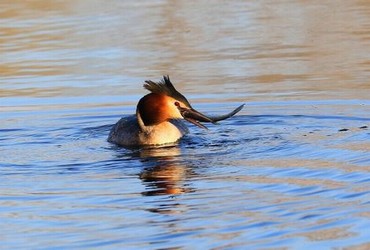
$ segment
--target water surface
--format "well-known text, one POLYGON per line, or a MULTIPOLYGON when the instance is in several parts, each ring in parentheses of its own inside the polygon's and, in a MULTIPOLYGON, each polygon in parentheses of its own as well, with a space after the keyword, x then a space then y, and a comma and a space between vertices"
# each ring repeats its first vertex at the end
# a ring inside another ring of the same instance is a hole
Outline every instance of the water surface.
POLYGON ((1 107, 0 144, 0 217, 3 230, 0 236, 3 249, 71 249, 80 248, 118 249, 257 249, 363 249, 370 248, 370 84, 370 5, 365 1, 324 2, 320 1, 213 1, 142 1, 38 1, 1 1, 0 6, 0 103, 1 107), (110 128, 120 117, 134 113, 136 103, 146 92, 141 86, 146 79, 157 80, 166 74, 198 110, 211 114, 224 114, 243 102, 247 105, 238 115, 217 125, 209 125, 208 131, 189 125, 191 132, 176 147, 126 150, 106 141, 110 128))

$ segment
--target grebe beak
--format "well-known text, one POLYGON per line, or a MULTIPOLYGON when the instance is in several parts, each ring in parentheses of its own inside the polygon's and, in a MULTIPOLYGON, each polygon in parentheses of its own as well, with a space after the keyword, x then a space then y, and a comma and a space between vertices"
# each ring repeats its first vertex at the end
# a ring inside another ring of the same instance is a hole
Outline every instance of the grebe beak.
POLYGON ((191 108, 186 108, 178 106, 180 113, 183 117, 184 119, 193 124, 201 128, 208 129, 207 127, 200 123, 201 122, 210 122, 214 123, 214 121, 209 117, 191 108))

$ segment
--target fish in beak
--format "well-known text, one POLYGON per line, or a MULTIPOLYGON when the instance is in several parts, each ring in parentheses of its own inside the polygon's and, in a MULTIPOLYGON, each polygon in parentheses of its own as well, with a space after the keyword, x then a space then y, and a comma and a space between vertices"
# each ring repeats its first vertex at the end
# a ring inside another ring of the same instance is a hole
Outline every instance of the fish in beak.
POLYGON ((178 104, 177 106, 180 112, 184 119, 193 124, 201 128, 208 129, 207 127, 200 123, 201 122, 210 122, 217 125, 217 121, 219 121, 227 119, 231 117, 240 111, 244 106, 244 105, 245 104, 241 105, 230 113, 224 115, 211 117, 203 114, 196 110, 192 108, 182 107, 178 104))

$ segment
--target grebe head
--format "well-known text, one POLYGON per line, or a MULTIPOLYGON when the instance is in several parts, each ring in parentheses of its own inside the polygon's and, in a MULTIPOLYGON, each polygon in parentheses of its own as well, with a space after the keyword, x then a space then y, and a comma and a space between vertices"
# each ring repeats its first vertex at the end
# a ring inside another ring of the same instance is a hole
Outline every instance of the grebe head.
POLYGON ((173 119, 184 119, 202 128, 207 128, 199 122, 215 122, 210 118, 192 108, 188 100, 180 93, 175 89, 168 76, 164 76, 162 81, 158 82, 148 81, 147 80, 143 87, 152 92, 141 98, 137 106, 137 113, 141 118, 145 126, 151 126, 173 119))

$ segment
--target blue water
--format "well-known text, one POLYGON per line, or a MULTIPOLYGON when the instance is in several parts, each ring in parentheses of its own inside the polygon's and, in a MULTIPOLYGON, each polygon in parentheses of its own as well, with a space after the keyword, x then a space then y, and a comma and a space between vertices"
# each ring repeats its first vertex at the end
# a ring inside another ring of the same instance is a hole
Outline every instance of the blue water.
POLYGON ((54 3, 47 1, 23 2, 6 1, 1 3, 0 70, 0 193, 1 249, 315 249, 370 248, 370 145, 369 54, 369 38, 363 27, 369 23, 369 5, 358 3, 308 3, 304 1, 215 2, 211 5, 200 2, 110 2, 79 1, 54 3), (112 125, 123 116, 133 114, 137 102, 146 92, 141 86, 146 79, 159 80, 163 74, 169 74, 174 84, 190 101, 196 109, 208 114, 221 115, 246 102, 245 108, 235 116, 203 130, 189 123, 190 133, 174 147, 130 150, 108 143, 106 139, 112 125), (316 23, 323 18, 329 22, 316 23))

